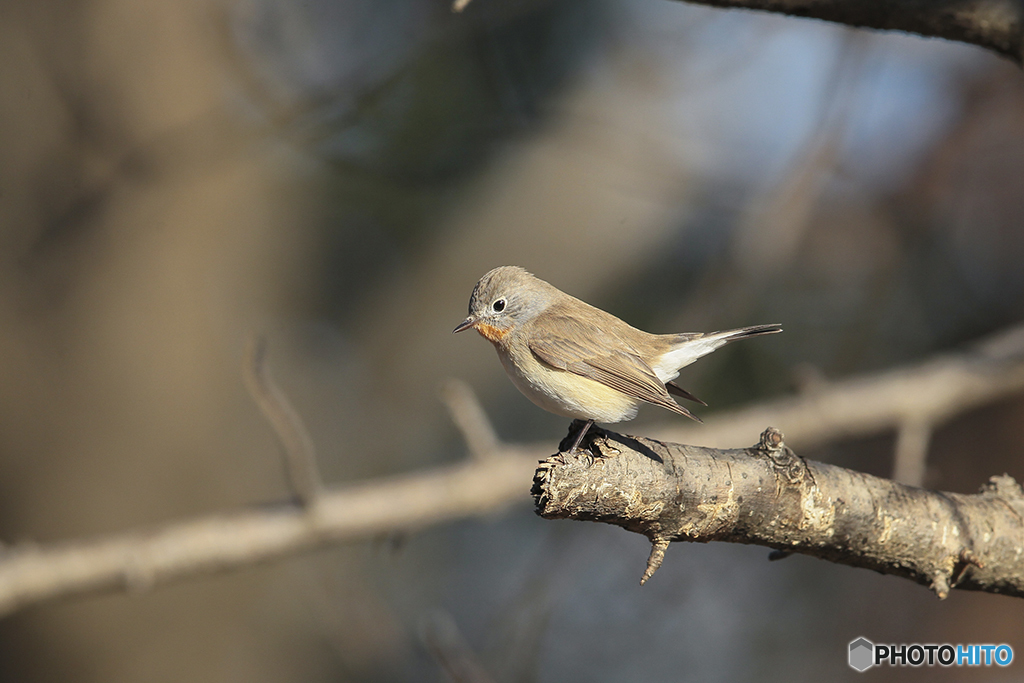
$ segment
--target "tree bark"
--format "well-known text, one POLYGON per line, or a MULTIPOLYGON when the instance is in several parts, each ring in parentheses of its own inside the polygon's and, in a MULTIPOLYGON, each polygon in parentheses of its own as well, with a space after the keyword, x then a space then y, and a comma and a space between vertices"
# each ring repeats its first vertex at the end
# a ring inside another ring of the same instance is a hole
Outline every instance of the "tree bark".
POLYGON ((538 515, 550 519, 563 518, 610 523, 649 537, 653 547, 641 584, 654 575, 671 541, 722 541, 762 545, 777 549, 776 557, 801 553, 840 563, 904 577, 929 587, 942 599, 952 587, 1024 597, 1024 491, 1009 475, 994 476, 974 495, 925 490, 796 456, 783 442, 782 432, 769 427, 754 448, 724 450, 661 442, 593 428, 579 453, 559 452, 538 465, 533 488, 538 515))

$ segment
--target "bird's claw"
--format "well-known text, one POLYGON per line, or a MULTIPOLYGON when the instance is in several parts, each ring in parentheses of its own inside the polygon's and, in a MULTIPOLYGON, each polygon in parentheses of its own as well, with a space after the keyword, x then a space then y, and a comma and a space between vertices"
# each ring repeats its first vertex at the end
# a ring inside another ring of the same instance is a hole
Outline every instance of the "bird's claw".
POLYGON ((592 467, 595 461, 595 457, 593 453, 586 449, 577 448, 569 451, 569 454, 578 459, 583 461, 585 469, 592 467))

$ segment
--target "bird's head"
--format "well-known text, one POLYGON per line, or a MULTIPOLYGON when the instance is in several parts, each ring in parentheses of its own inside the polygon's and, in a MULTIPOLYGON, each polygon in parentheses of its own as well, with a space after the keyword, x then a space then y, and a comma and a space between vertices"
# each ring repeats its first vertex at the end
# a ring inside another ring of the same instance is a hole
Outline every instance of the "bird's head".
POLYGON ((557 290, 518 266, 501 266, 486 273, 477 283, 470 298, 468 317, 454 329, 454 333, 473 328, 490 341, 497 343, 518 326, 534 318, 552 303, 557 290))

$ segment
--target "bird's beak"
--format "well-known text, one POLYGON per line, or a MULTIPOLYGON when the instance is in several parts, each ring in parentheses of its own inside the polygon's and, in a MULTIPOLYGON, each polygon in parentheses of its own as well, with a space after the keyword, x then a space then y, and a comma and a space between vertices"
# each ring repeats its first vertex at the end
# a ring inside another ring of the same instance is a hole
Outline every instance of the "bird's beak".
POLYGON ((462 322, 453 330, 453 334, 461 332, 474 326, 476 321, 471 315, 462 322))

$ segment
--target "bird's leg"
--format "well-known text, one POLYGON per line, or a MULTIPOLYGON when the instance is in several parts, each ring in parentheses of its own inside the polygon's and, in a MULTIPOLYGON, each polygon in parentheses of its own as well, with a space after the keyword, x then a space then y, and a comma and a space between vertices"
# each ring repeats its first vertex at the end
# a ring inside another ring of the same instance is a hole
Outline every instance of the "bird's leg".
POLYGON ((589 429, 595 422, 593 419, 590 419, 580 430, 572 447, 569 451, 569 453, 576 453, 583 438, 589 429))

